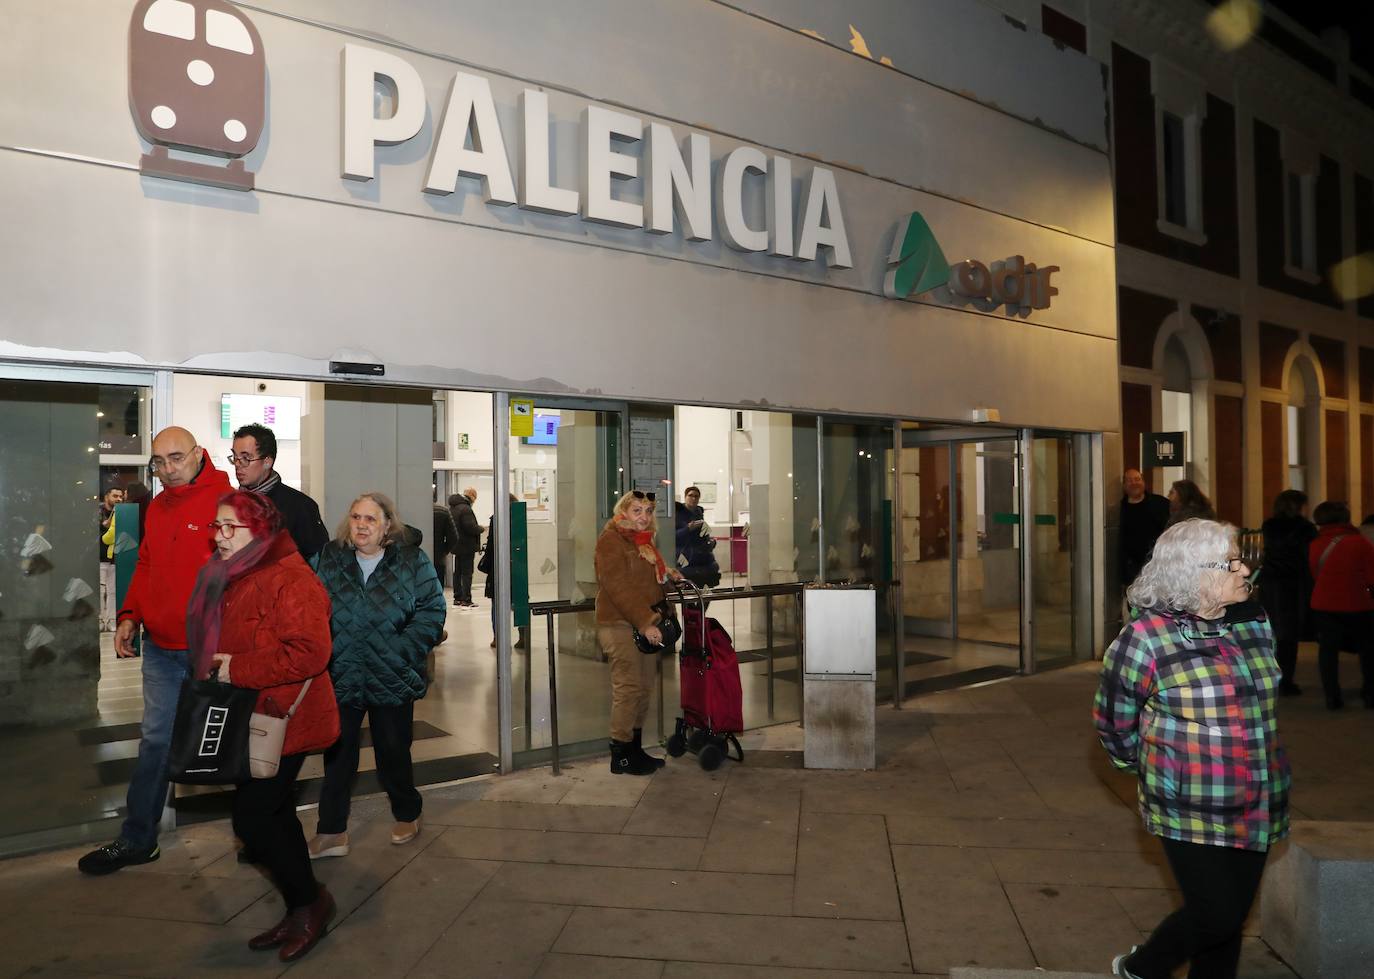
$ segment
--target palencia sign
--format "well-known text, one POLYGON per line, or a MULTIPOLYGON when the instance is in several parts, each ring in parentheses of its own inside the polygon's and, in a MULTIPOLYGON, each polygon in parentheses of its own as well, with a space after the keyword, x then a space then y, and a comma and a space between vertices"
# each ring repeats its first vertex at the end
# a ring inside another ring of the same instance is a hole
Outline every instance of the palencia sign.
POLYGON ((990 265, 971 259, 949 265, 929 225, 919 212, 913 212, 900 223, 895 234, 884 282, 884 294, 890 298, 903 299, 945 286, 955 301, 972 305, 984 311, 990 311, 1005 305, 1009 313, 1026 316, 1034 309, 1047 309, 1058 289, 1050 284, 1051 274, 1059 270, 1058 266, 1037 266, 1018 255, 990 265))
MULTIPOLYGON (((520 117, 518 179, 513 175, 507 148, 509 134, 502 132, 488 79, 458 70, 450 82, 446 105, 440 115, 422 191, 440 195, 454 194, 462 177, 479 179, 484 202, 560 215, 577 215, 588 221, 668 235, 679 225, 688 241, 712 240, 718 220, 721 237, 732 248, 810 262, 822 254, 830 268, 851 268, 852 259, 833 171, 813 166, 802 182, 800 221, 794 219, 791 160, 748 146, 734 148, 721 159, 716 180, 711 180, 711 147, 708 135, 692 131, 682 145, 671 127, 592 103, 583 107, 580 120, 580 185, 577 189, 555 186, 550 178, 550 120, 547 92, 526 87, 518 99, 520 117), (750 173, 766 178, 766 227, 750 227, 745 218, 744 183, 750 173), (643 179, 643 204, 616 198, 616 183, 637 178, 643 179), (637 143, 642 145, 642 159, 622 151, 637 143)), ((363 181, 375 178, 375 145, 404 143, 419 135, 427 108, 423 83, 416 69, 399 55, 348 43, 342 51, 342 177, 363 181), (374 87, 383 78, 395 94, 393 114, 382 119, 375 116, 374 87)))

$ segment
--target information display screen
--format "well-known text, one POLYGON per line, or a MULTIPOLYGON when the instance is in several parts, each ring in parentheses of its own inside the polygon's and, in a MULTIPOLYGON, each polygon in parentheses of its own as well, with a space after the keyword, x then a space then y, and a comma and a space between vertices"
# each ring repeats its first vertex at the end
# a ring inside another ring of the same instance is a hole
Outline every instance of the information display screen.
POLYGON ((221 399, 221 438, 231 439, 234 431, 246 424, 261 424, 271 429, 278 440, 299 440, 301 428, 301 398, 292 396, 279 396, 225 393, 221 399))

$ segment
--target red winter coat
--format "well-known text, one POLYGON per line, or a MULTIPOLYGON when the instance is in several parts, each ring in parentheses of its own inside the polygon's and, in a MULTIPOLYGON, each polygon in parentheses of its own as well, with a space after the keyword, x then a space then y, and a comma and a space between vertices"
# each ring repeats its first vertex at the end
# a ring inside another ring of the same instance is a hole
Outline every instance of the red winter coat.
POLYGON ((1374 610, 1374 598, 1370 597, 1369 587, 1374 584, 1374 546, 1351 524, 1338 524, 1319 527, 1319 535, 1309 546, 1309 560, 1315 584, 1313 588, 1310 606, 1315 611, 1338 612, 1357 612, 1374 610), (1332 548, 1323 563, 1322 557, 1337 537, 1344 538, 1332 548))
POLYGON ((330 600, 316 575, 300 556, 290 536, 283 531, 271 542, 268 554, 256 568, 229 584, 225 591, 218 652, 231 655, 228 680, 236 686, 260 690, 257 711, 281 715, 291 708, 306 677, 314 680, 287 727, 283 756, 321 750, 339 738, 339 716, 328 668, 331 653, 330 600))
POLYGON ((129 619, 144 626, 157 646, 174 651, 187 649, 186 622, 187 606, 200 569, 214 553, 209 524, 215 519, 219 499, 231 489, 227 476, 214 466, 206 453, 201 470, 192 482, 178 487, 167 487, 150 501, 136 568, 117 619, 129 619))

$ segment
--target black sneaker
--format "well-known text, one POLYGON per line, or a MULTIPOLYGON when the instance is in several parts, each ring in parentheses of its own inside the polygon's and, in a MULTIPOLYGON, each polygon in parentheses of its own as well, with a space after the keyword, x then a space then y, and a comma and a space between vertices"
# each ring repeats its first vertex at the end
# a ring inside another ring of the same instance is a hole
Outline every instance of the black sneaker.
POLYGON ((160 856, 160 848, 155 844, 150 848, 142 850, 136 849, 125 839, 119 838, 85 855, 78 862, 78 869, 85 874, 96 876, 109 874, 119 870, 126 866, 146 864, 157 860, 160 856))

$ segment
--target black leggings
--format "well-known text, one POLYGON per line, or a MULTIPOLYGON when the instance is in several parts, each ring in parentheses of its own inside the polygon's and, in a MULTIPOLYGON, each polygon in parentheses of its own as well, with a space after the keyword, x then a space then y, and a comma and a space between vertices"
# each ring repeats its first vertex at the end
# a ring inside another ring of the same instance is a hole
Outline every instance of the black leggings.
POLYGON ((1257 893, 1268 852, 1162 839, 1164 850, 1185 903, 1160 923, 1146 942, 1124 962, 1127 971, 1141 979, 1167 979, 1178 965, 1190 962, 1189 979, 1235 979, 1241 950, 1243 925, 1257 893))
POLYGON ((232 821, 234 832, 243 842, 245 847, 272 875, 283 896, 286 909, 291 910, 314 903, 319 888, 313 873, 303 830, 295 809, 295 784, 305 756, 297 754, 282 757, 277 775, 267 779, 255 779, 238 785, 233 802, 232 821))

